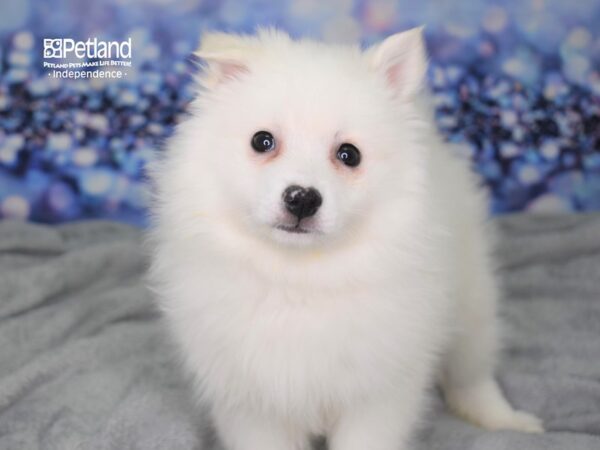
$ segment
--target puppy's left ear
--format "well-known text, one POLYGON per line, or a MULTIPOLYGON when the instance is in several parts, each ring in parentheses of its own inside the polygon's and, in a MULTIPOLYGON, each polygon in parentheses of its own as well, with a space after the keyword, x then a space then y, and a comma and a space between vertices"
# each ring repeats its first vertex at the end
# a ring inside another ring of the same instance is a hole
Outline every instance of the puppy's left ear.
POLYGON ((206 88, 211 89, 221 84, 239 77, 248 72, 248 68, 246 64, 246 59, 253 49, 252 42, 250 38, 233 34, 222 33, 218 32, 206 33, 202 38, 200 48, 193 53, 199 58, 205 62, 206 66, 203 76, 200 77, 201 84, 206 88))
POLYGON ((372 68, 384 75, 388 84, 398 98, 410 97, 419 91, 424 84, 427 67, 427 58, 423 35, 423 27, 417 27, 410 30, 392 35, 379 44, 368 50, 367 54, 372 68))

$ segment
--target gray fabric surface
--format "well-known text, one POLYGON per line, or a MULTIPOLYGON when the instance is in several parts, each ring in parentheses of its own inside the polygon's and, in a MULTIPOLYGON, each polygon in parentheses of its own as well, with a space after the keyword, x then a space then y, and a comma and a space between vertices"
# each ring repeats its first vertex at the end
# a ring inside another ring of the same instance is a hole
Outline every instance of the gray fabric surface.
MULTIPOLYGON (((140 232, 126 226, 105 222, 91 222, 52 227, 0 222, 0 449, 145 449, 213 449, 214 445, 204 442, 207 421, 192 402, 190 393, 142 278, 146 263, 141 249, 140 232)), ((510 400, 519 407, 537 414, 544 419, 549 432, 542 435, 482 431, 445 412, 441 402, 434 393, 434 408, 416 437, 415 449, 495 450, 500 449, 600 449, 600 216, 594 215, 552 217, 517 216, 500 219, 500 257, 507 300, 502 307, 507 324, 505 357, 497 374, 510 400)))

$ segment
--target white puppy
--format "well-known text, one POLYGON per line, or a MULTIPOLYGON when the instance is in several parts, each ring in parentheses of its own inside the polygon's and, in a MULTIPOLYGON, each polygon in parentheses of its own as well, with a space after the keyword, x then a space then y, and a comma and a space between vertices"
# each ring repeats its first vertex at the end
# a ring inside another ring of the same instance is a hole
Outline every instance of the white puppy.
POLYGON ((180 125, 152 176, 157 189, 151 277, 165 315, 202 400, 209 404, 219 435, 228 450, 296 450, 309 448, 309 436, 326 435, 331 450, 396 450, 402 448, 424 409, 427 388, 438 378, 450 408, 467 420, 489 429, 541 431, 541 421, 509 406, 492 375, 498 350, 496 306, 498 295, 486 229, 486 203, 465 163, 456 159, 437 133, 423 87, 427 60, 420 28, 392 36, 365 52, 356 47, 330 46, 306 40, 294 41, 279 31, 260 31, 257 36, 205 35, 197 55, 206 62, 199 95, 192 106, 192 118, 180 125))

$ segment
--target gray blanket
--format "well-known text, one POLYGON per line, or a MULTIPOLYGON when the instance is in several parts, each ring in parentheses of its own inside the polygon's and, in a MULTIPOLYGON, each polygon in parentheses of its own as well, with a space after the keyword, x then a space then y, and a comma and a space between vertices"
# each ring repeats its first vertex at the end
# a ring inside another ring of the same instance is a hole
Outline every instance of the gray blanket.
MULTIPOLYGON (((116 449, 160 449, 177 450, 218 448, 211 441, 202 409, 193 406, 189 390, 142 278, 146 264, 137 230, 109 222, 91 222, 52 227, 0 222, 0 449, 116 449)), ((517 407, 536 413, 544 419, 548 432, 542 435, 482 431, 447 413, 434 391, 434 408, 414 440, 416 449, 496 450, 501 449, 600 449, 600 215, 551 217, 516 216, 499 219, 501 272, 507 297, 502 310, 507 322, 505 358, 497 373, 507 395, 517 407)))

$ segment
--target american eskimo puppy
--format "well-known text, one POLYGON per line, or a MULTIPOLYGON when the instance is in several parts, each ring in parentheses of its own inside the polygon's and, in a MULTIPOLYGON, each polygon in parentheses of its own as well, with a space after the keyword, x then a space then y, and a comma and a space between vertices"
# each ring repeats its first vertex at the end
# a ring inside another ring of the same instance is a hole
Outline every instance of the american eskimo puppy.
POLYGON ((195 382, 198 397, 208 404, 221 439, 228 450, 307 450, 311 435, 326 435, 330 450, 397 450, 406 446, 408 435, 422 416, 428 386, 438 380, 449 407, 466 420, 491 430, 506 429, 534 432, 542 429, 539 419, 511 407, 492 376, 499 346, 496 307, 499 296, 486 226, 486 203, 465 163, 457 159, 438 135, 423 86, 427 59, 420 28, 391 36, 365 52, 356 47, 326 45, 308 40, 295 41, 281 31, 263 30, 253 37, 217 33, 204 36, 198 55, 207 65, 199 78, 200 92, 192 107, 192 118, 180 125, 152 176, 156 187, 153 265, 150 274, 169 326, 195 382))

